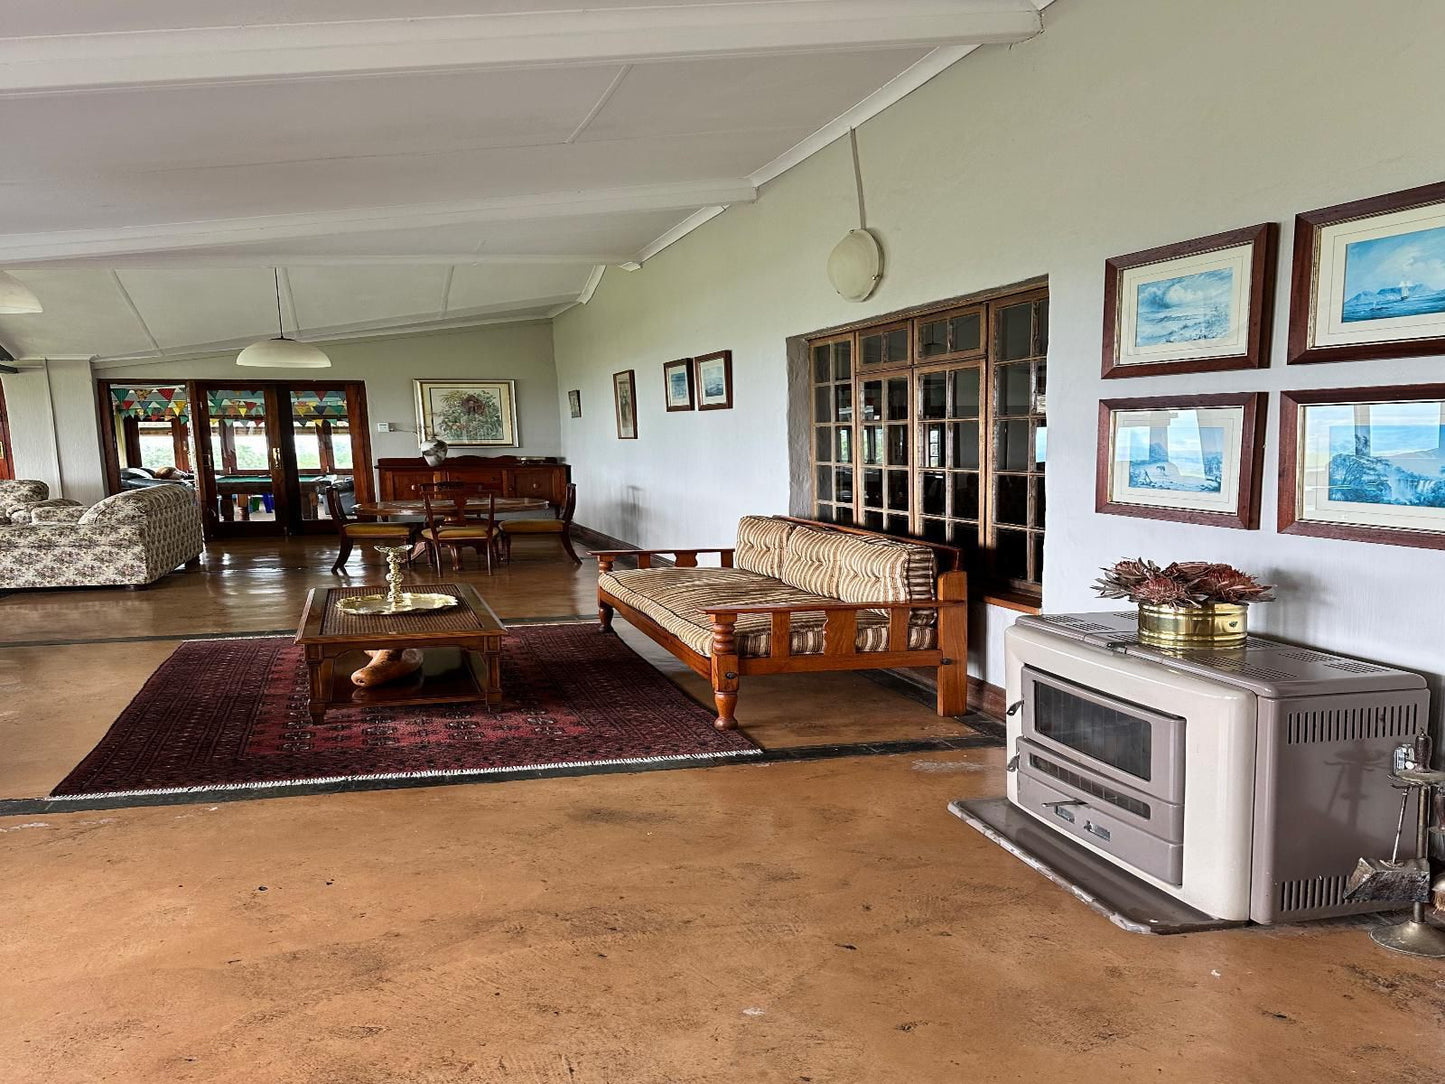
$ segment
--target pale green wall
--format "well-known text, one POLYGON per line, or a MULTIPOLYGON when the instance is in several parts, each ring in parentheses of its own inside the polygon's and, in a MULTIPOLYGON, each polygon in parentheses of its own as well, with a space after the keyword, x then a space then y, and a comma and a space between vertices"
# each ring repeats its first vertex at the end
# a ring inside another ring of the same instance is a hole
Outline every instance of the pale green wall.
MULTIPOLYGON (((1256 614, 1262 629, 1438 672, 1445 610, 1421 597, 1421 584, 1442 582, 1442 553, 1277 535, 1274 530, 1277 396, 1271 399, 1262 531, 1250 532, 1095 515, 1092 507, 1096 412, 1099 397, 1445 380, 1440 358, 1298 367, 1284 366, 1290 228, 1296 212, 1445 179, 1440 57, 1445 56, 1445 4, 1430 0, 1059 0, 1047 10, 1045 34, 1020 46, 983 48, 859 129, 869 217, 889 256, 887 276, 874 298, 858 306, 837 299, 825 278, 825 257, 856 216, 847 143, 843 140, 768 185, 755 205, 734 207, 632 273, 609 269, 592 301, 554 321, 559 390, 582 388, 586 417, 562 422, 562 442, 580 487, 579 520, 642 545, 715 544, 732 539, 738 515, 788 510, 785 339, 822 327, 1046 274, 1052 296, 1046 605, 1053 610, 1101 608, 1087 587, 1099 565, 1126 555, 1231 560, 1280 582, 1282 601, 1256 614), (1280 222, 1283 234, 1272 370, 1260 372, 1100 381, 1103 264, 1106 257, 1263 221, 1280 222), (668 414, 663 411, 661 367, 666 360, 722 348, 733 349, 737 407, 731 411, 668 414), (615 440, 609 376, 626 367, 637 370, 640 440, 615 440)), ((994 613, 976 663, 995 681, 1001 672, 997 638, 1009 615, 994 613)))

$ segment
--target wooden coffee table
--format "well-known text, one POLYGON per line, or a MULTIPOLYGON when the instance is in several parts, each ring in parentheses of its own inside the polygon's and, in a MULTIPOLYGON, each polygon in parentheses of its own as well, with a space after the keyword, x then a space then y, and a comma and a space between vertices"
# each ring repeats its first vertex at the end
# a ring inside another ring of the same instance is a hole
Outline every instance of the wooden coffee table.
POLYGON ((336 607, 338 599, 357 595, 386 594, 386 586, 321 587, 310 590, 294 642, 305 647, 310 677, 310 715, 319 724, 328 706, 383 704, 426 704, 483 702, 489 706, 501 694, 500 655, 506 629, 476 590, 467 583, 426 584, 425 591, 457 596, 458 606, 436 611, 390 615, 352 615, 336 607), (418 674, 394 683, 363 688, 351 684, 350 675, 367 661, 364 650, 418 648, 424 651, 424 666, 418 674))

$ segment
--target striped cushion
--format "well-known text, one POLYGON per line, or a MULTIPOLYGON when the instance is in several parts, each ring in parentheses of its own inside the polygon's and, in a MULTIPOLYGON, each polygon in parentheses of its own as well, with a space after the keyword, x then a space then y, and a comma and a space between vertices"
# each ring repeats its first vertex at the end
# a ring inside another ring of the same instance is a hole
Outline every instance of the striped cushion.
POLYGON ((933 553, 929 548, 912 544, 799 526, 789 538, 779 579, 796 588, 849 602, 896 602, 933 600, 936 577, 933 553))
MULTIPOLYGON (((752 571, 735 568, 656 568, 614 571, 600 576, 599 585, 615 598, 646 615, 700 655, 711 656, 712 630, 706 611, 707 606, 773 604, 800 605, 833 601, 826 597, 803 591, 752 571)), ((768 614, 741 615, 735 627, 739 656, 758 657, 771 653, 771 620, 768 614)), ((791 628, 791 650, 794 655, 820 654, 823 649, 825 615, 819 611, 794 613, 791 628)), ((861 652, 878 652, 888 649, 888 618, 883 611, 863 611, 858 614, 856 649, 861 652)), ((930 649, 937 641, 932 627, 915 626, 909 629, 909 649, 930 649)))
POLYGON ((747 516, 739 521, 734 559, 735 567, 777 579, 782 578, 784 551, 796 525, 775 517, 747 516))

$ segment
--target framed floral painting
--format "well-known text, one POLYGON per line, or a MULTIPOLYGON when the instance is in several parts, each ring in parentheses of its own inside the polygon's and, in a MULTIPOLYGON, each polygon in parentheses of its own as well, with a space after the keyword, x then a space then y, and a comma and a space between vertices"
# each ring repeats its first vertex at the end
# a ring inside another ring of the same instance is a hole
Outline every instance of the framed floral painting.
POLYGON ((453 447, 514 447, 520 444, 516 409, 515 380, 426 380, 418 379, 414 381, 418 439, 437 437, 453 447))
POLYGON ((618 439, 637 439, 637 413, 635 379, 634 371, 628 370, 613 374, 615 408, 618 439))
POLYGON ((1100 402, 1096 486, 1096 512, 1247 529, 1258 528, 1266 399, 1264 392, 1104 400, 1100 402))
POLYGON ((1384 358, 1445 353, 1445 182, 1299 214, 1296 219, 1288 345, 1289 363, 1302 363, 1384 358))
POLYGON ((1440 549, 1445 549, 1445 384, 1282 392, 1280 461, 1279 530, 1284 533, 1440 549))
POLYGON ((1106 265, 1102 376, 1112 378, 1267 367, 1278 234, 1277 224, 1266 223, 1107 259, 1106 265))

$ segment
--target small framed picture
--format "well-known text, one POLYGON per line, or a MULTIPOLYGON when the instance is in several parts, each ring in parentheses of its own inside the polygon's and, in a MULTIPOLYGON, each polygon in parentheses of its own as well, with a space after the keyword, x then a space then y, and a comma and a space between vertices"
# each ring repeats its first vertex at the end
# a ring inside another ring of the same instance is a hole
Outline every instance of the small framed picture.
POLYGON ((1289 363, 1301 363, 1384 358, 1445 353, 1445 182, 1299 214, 1296 218, 1288 344, 1289 363))
POLYGON ((1106 263, 1102 376, 1111 378, 1267 367, 1279 227, 1267 223, 1111 258, 1106 263))
POLYGON ((1229 394, 1104 400, 1100 402, 1096 484, 1096 512, 1247 529, 1258 529, 1266 397, 1264 393, 1229 394))
POLYGON ((568 391, 568 399, 570 418, 577 419, 582 417, 582 411, 580 393, 580 389, 574 389, 568 391))
POLYGON ((694 390, 693 359, 685 358, 665 363, 663 367, 664 371, 666 410, 670 412, 679 411, 690 411, 694 409, 694 390))
POLYGON ((435 436, 453 447, 478 446, 491 447, 520 445, 514 380, 429 380, 415 379, 414 383, 419 440, 435 436))
POLYGON ((733 405, 732 360, 730 349, 698 356, 694 359, 695 383, 698 410, 731 409, 733 405))
POLYGON ((634 371, 628 370, 613 374, 614 393, 618 439, 637 439, 637 419, 635 381, 634 371))
POLYGON ((1285 533, 1445 550, 1445 384, 1283 392, 1281 400, 1279 531, 1285 533))

